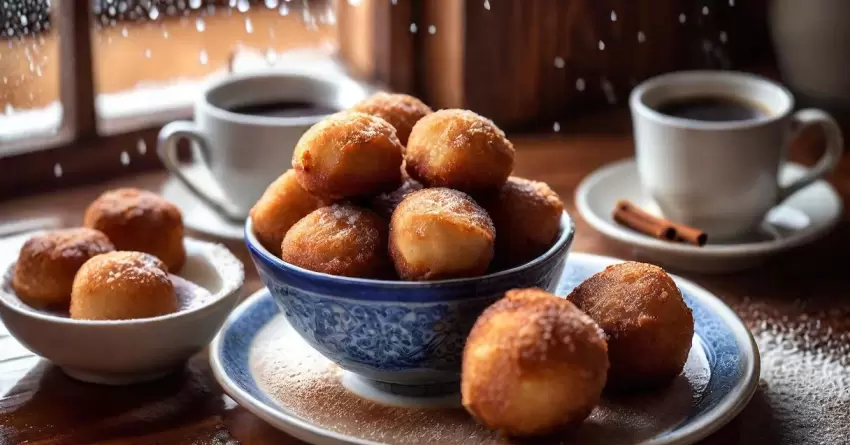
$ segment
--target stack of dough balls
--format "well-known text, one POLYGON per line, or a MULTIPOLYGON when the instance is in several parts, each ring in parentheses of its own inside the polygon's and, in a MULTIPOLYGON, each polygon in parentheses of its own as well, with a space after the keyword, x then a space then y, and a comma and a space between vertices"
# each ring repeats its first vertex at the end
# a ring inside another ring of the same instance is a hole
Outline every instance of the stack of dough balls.
POLYGON ((271 184, 250 212, 255 236, 269 252, 296 266, 317 272, 351 277, 424 281, 478 276, 491 272, 524 264, 549 250, 559 234, 563 205, 557 195, 545 184, 511 176, 515 153, 512 144, 492 121, 467 110, 450 109, 434 111, 413 96, 380 92, 349 109, 329 116, 306 131, 295 147, 291 168, 271 184))
POLYGON ((152 192, 130 188, 122 188, 105 192, 90 204, 84 215, 84 227, 56 230, 33 236, 22 247, 12 276, 12 286, 21 300, 34 307, 63 311, 67 310, 73 319, 114 320, 154 317, 178 311, 178 299, 169 272, 177 273, 183 266, 187 257, 184 245, 182 215, 177 207, 152 192))

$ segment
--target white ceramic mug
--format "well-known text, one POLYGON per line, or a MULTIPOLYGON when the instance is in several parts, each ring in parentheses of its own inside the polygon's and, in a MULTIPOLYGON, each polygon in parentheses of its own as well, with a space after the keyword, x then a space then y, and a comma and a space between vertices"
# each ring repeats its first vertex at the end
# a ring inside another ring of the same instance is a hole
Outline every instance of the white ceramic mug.
POLYGON ((195 195, 224 216, 234 220, 245 220, 250 209, 271 182, 290 168, 294 148, 303 133, 325 116, 321 115, 282 117, 236 113, 228 110, 236 107, 277 102, 300 102, 336 110, 347 109, 369 93, 354 82, 319 77, 304 73, 267 73, 231 75, 211 84, 197 100, 194 110, 194 121, 177 121, 165 125, 159 133, 157 152, 164 165, 195 195), (207 168, 221 193, 209 190, 209 184, 203 184, 186 172, 186 165, 179 163, 177 155, 177 143, 183 137, 191 141, 193 161, 207 168))
POLYGON ((643 82, 632 91, 630 99, 638 169, 642 185, 656 202, 664 216, 674 221, 702 228, 714 240, 734 240, 757 230, 767 212, 793 193, 809 185, 835 168, 843 153, 843 138, 840 128, 833 118, 821 110, 807 109, 794 112, 794 98, 786 88, 762 77, 744 73, 724 71, 683 71, 661 75, 643 82), (706 96, 727 98, 756 106, 765 112, 765 116, 746 120, 724 121, 702 121, 670 116, 656 110, 659 106, 672 100, 706 96), (788 145, 802 127, 816 125, 823 129, 827 142, 826 152, 809 173, 789 184, 779 184, 778 176, 781 167, 786 162, 788 145))

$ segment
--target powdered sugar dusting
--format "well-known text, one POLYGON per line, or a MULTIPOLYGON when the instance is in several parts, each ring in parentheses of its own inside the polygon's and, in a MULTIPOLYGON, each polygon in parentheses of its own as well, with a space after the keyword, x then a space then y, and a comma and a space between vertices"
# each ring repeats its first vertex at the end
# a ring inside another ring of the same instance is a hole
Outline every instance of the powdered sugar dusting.
MULTIPOLYGON (((478 424, 462 408, 405 408, 385 406, 360 398, 346 390, 339 381, 343 371, 315 351, 292 330, 280 314, 258 333, 250 359, 253 375, 260 387, 289 412, 322 428, 362 439, 390 443, 479 444, 506 444, 511 442, 478 424)), ((630 443, 651 437, 680 423, 701 395, 708 381, 708 370, 699 343, 695 342, 684 373, 668 389, 649 395, 605 400, 574 435, 554 438, 545 443, 580 443, 585 444, 630 443)))
MULTIPOLYGON (((738 311, 746 320, 760 320, 750 327, 761 353, 761 378, 759 388, 749 408, 742 413, 741 443, 837 444, 846 443, 850 421, 850 335, 850 311, 835 306, 815 313, 805 313, 791 317, 770 306, 745 299, 738 311)), ((798 302, 801 309, 805 309, 803 302, 798 302)))

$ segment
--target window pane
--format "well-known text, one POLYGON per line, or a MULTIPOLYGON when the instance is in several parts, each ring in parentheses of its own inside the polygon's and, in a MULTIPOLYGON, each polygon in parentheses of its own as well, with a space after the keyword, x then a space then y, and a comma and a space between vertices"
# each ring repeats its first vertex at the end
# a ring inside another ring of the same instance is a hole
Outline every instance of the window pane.
POLYGON ((34 144, 50 145, 43 140, 54 138, 60 129, 62 109, 59 99, 59 36, 52 15, 50 0, 5 0, 0 3, 0 156, 12 154, 34 144))
POLYGON ((166 120, 187 112, 195 93, 205 78, 226 72, 232 62, 235 71, 267 67, 286 59, 295 50, 329 60, 336 46, 335 16, 332 1, 279 0, 94 0, 93 51, 97 97, 96 102, 101 132, 111 133, 148 123, 166 120))

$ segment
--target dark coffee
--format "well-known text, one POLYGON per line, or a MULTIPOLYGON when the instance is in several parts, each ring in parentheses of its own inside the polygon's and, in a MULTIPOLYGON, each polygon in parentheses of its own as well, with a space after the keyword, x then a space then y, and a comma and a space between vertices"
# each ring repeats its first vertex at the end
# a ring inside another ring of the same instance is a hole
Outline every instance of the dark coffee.
POLYGON ((277 117, 286 117, 291 118, 296 117, 317 116, 321 116, 334 113, 340 110, 319 104, 300 101, 277 101, 273 102, 249 104, 226 108, 229 112, 256 116, 277 117))
POLYGON ((655 108, 658 112, 671 116, 691 120, 719 122, 754 120, 769 116, 766 110, 759 106, 740 99, 721 96, 693 96, 691 97, 679 98, 664 102, 655 108))

